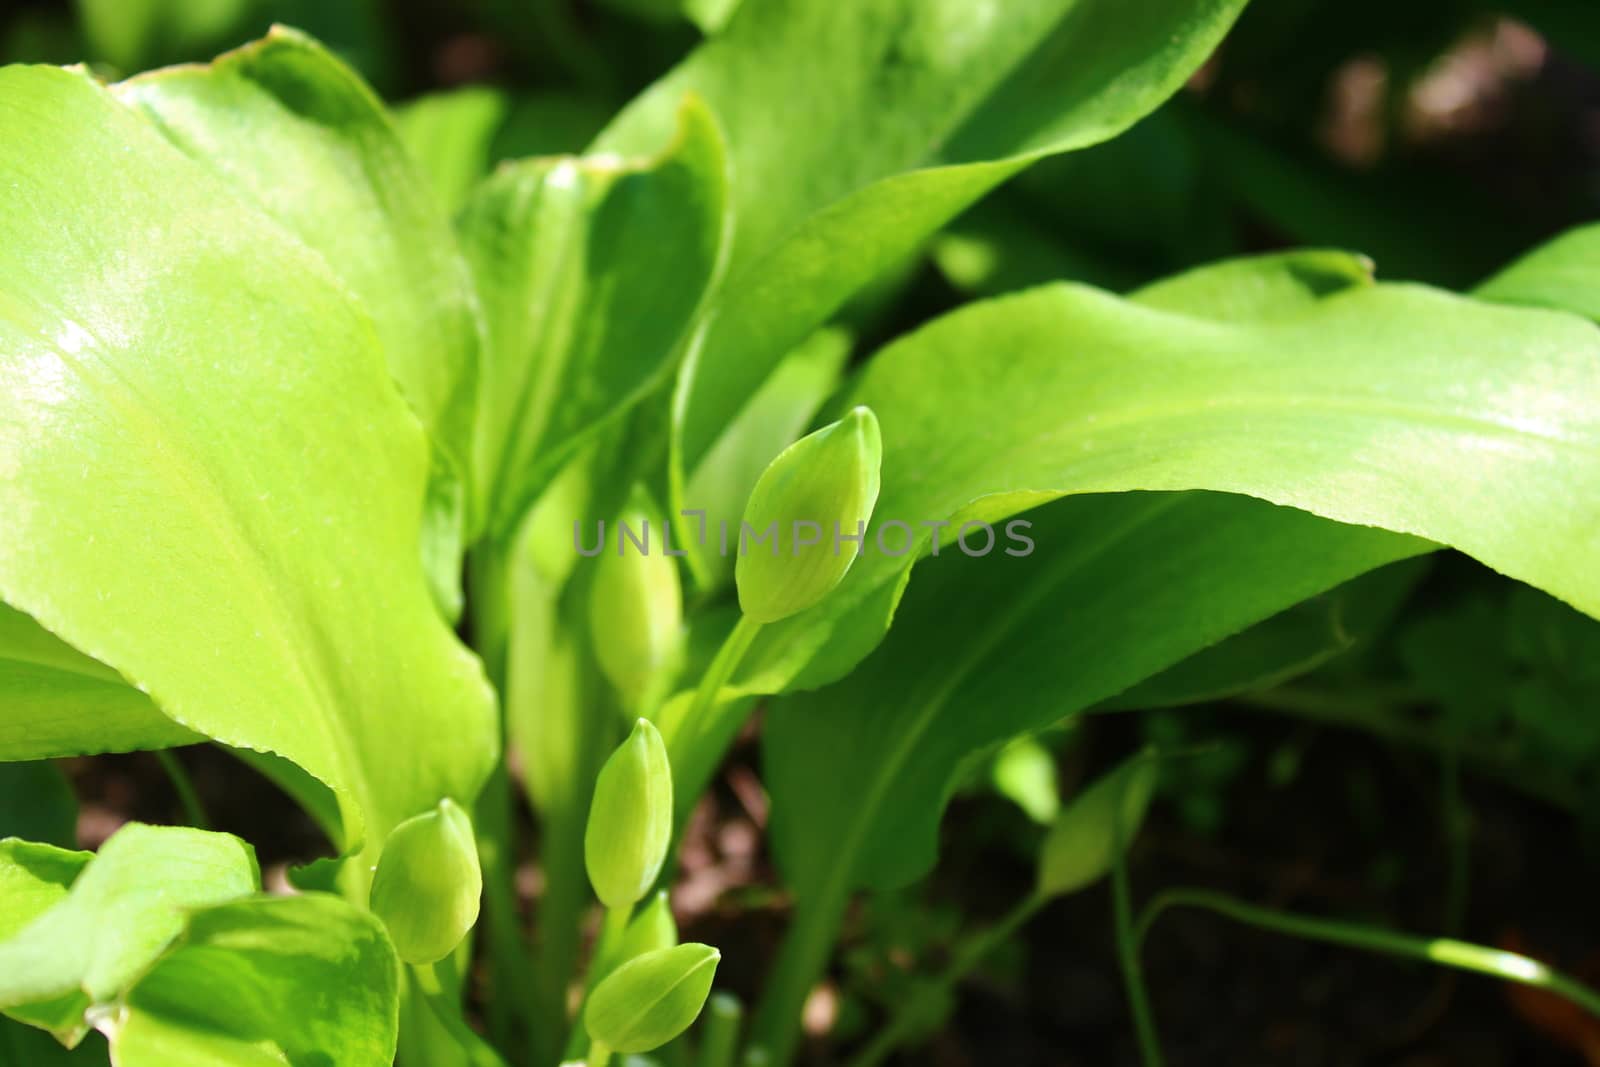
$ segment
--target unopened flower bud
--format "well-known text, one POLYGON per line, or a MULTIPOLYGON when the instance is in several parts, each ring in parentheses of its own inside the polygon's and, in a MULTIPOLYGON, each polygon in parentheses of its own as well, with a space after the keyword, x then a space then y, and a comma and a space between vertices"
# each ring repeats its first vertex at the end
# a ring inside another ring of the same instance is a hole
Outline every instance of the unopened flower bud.
POLYGON ((721 953, 704 944, 688 944, 650 952, 624 963, 596 987, 587 1004, 583 1018, 591 1040, 617 1052, 628 1054, 643 1053, 661 1047, 684 1032, 697 1018, 709 993, 721 953))
POLYGON ((370 890, 370 909, 384 921, 399 957, 407 963, 426 964, 438 961, 453 951, 477 920, 482 889, 481 874, 471 820, 459 806, 447 797, 434 809, 400 823, 387 837, 370 890))
POLYGON ((620 523, 637 532, 642 531, 650 550, 644 551, 620 536, 616 545, 607 545, 597 561, 590 593, 589 622, 595 655, 608 680, 614 685, 630 708, 636 705, 655 673, 668 661, 677 644, 682 616, 682 595, 676 560, 666 554, 666 526, 641 504, 633 504, 620 517, 620 523), (657 543, 647 540, 654 534, 657 543))
POLYGON ((639 718, 632 732, 608 759, 598 775, 585 835, 585 857, 588 874, 599 899, 609 908, 628 907, 641 899, 654 883, 665 860, 672 833, 673 807, 672 776, 665 747, 657 729, 649 721, 639 718))
POLYGON ((740 605, 745 615, 757 623, 771 623, 816 605, 842 580, 855 558, 878 497, 882 448, 878 420, 869 408, 857 406, 842 419, 799 440, 775 458, 759 479, 746 505, 735 572, 740 605))
POLYGON ((1157 761, 1147 753, 1136 756, 1099 779, 1065 805, 1047 834, 1040 861, 1037 892, 1044 897, 1064 895, 1088 886, 1111 871, 1119 851, 1128 848, 1142 822, 1157 783, 1157 761))

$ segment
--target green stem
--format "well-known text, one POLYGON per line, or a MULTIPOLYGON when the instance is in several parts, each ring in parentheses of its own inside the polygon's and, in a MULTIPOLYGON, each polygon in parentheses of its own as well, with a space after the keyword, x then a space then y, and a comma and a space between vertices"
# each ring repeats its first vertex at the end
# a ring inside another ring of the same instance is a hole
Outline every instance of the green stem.
POLYGON ((609 1047, 600 1042, 594 1042, 591 1046, 585 1062, 588 1067, 605 1067, 611 1056, 611 1051, 609 1047))
POLYGON ((1116 944, 1128 1003, 1145 1067, 1163 1067, 1164 1057, 1143 977, 1138 935, 1134 927, 1132 897, 1121 812, 1123 806, 1119 797, 1118 816, 1115 820, 1116 838, 1113 854, 1112 881, 1116 944))
POLYGON ((836 878, 827 880, 829 887, 817 898, 797 900, 794 918, 786 934, 754 1017, 751 1032, 752 1052, 775 1064, 788 1064, 798 1041, 802 1013, 813 984, 826 967, 830 953, 843 923, 850 896, 848 879, 836 878))
POLYGON ((697 1067, 734 1067, 743 1016, 743 1006, 738 998, 726 993, 714 993, 706 1005, 697 1067))
POLYGON ((205 808, 186 770, 170 750, 158 750, 154 752, 173 787, 184 810, 186 819, 196 829, 209 830, 212 826, 205 808))
POLYGON ((1289 935, 1397 957, 1432 963, 1537 988, 1566 999, 1600 1019, 1600 993, 1528 956, 1448 938, 1424 938, 1342 921, 1306 917, 1255 906, 1214 891, 1179 887, 1159 893, 1147 906, 1133 933, 1136 952, 1142 945, 1157 917, 1174 907, 1190 907, 1210 911, 1246 925, 1289 935))
POLYGON ((606 908, 603 921, 592 950, 584 985, 584 1001, 578 1005, 577 1021, 570 1031, 562 1058, 565 1062, 582 1058, 590 1044, 587 1031, 583 1023, 583 1008, 589 995, 604 976, 600 969, 623 936, 632 917, 633 905, 606 908))
POLYGON ((438 968, 446 962, 430 965, 412 965, 410 969, 416 989, 440 1023, 457 1043, 473 1067, 507 1067, 498 1053, 479 1035, 467 1025, 461 1014, 459 1005, 448 991, 453 984, 440 974, 438 968))
POLYGON ((750 704, 737 698, 719 703, 718 698, 747 654, 762 625, 742 615, 707 668, 687 709, 668 734, 669 753, 674 771, 676 821, 681 825, 714 773, 718 764, 737 733, 750 704))
POLYGON ((725 640, 702 678, 683 722, 683 729, 698 742, 714 734, 717 725, 713 718, 719 694, 729 681, 747 653, 763 625, 742 614, 725 640))
POLYGON ((934 983, 923 988, 917 995, 898 1005, 889 1022, 866 1047, 850 1061, 848 1067, 875 1067, 909 1038, 928 1011, 996 947, 1010 938, 1047 903, 1049 898, 1034 893, 1024 899, 997 923, 968 939, 934 983))

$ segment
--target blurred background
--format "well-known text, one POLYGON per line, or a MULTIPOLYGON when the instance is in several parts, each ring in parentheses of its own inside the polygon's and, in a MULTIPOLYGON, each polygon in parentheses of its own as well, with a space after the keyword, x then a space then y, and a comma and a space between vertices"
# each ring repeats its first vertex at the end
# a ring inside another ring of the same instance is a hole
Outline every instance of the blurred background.
MULTIPOLYGON (((939 870, 926 885, 861 903, 834 973, 807 1010, 815 1047, 847 1045, 940 966, 959 930, 1005 909, 1029 883, 1041 828, 1065 796, 1122 752, 1149 739, 1186 748, 1131 859, 1136 888, 1203 883, 1278 907, 1460 936, 1527 951, 1600 983, 1600 624, 1451 554, 1362 588, 1345 587, 1298 609, 1308 671, 1285 686, 1178 710, 1160 710, 1160 693, 1136 694, 1120 705, 1141 715, 1099 715, 1016 744, 979 769, 950 811, 939 870)), ((1114 143, 1041 163, 954 223, 883 287, 849 309, 861 351, 963 301, 1066 277, 1120 291, 1208 260, 1291 245, 1334 245, 1370 255, 1380 276, 1465 289, 1548 236, 1600 217, 1600 4, 1590 0, 1255 0, 1222 48, 1174 101, 1114 143)), ((314 34, 345 57, 393 104, 407 138, 461 138, 481 147, 480 161, 581 150, 619 107, 724 23, 740 0, 6 0, 0 4, 0 61, 89 64, 107 78, 213 55, 284 21, 314 34), (467 92, 476 106, 440 109, 441 92, 467 92)), ((1600 1024, 1548 998, 1442 972, 1250 931, 1210 916, 1175 913, 1151 936, 1147 977, 1174 1065, 1600 1065, 1600 1024)), ((929 1043, 905 1063, 1103 1065, 1137 1062, 1111 942, 1104 887, 1052 907, 926 1023, 929 1043)), ((725 979, 748 992, 758 987, 786 915, 761 843, 765 812, 754 745, 744 744, 694 823, 675 900, 687 937, 723 945, 725 979)), ((256 841, 269 870, 316 855, 319 839, 287 800, 204 746, 177 752, 209 804, 211 822, 256 841)), ((175 821, 185 806, 153 753, 70 761, 83 813, 76 827, 32 831, 94 845, 128 817, 175 821)), ((529 866, 522 887, 535 907, 540 874, 529 866)))

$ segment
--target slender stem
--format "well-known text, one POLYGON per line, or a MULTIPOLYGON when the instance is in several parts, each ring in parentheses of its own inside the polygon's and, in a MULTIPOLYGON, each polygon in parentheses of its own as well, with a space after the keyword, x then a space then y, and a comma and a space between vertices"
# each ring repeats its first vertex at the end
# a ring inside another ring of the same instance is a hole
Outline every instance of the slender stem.
POLYGON ((751 1032, 751 1052, 774 1064, 788 1064, 799 1037, 800 1023, 804 1005, 818 976, 823 972, 845 916, 849 900, 848 879, 827 879, 828 885, 817 897, 798 900, 793 920, 785 936, 754 1017, 751 1032))
POLYGON ((999 921, 969 938, 954 956, 935 982, 922 988, 917 995, 898 1005, 888 1023, 863 1050, 850 1061, 848 1067, 875 1067, 910 1037, 929 1010, 996 947, 1007 940, 1048 902, 1048 898, 1037 893, 1025 898, 999 921))
POLYGON ((706 1006, 697 1067, 734 1067, 743 1016, 743 1005, 737 997, 726 993, 712 994, 706 1006))
POLYGON ((1150 900, 1134 932, 1135 949, 1141 946, 1156 918, 1174 907, 1190 907, 1210 911, 1246 925, 1311 940, 1321 941, 1371 952, 1432 963, 1534 987, 1565 998, 1600 1019, 1600 993, 1528 956, 1452 939, 1419 937, 1354 923, 1294 915, 1249 904, 1221 893, 1202 889, 1182 888, 1166 890, 1150 900))
POLYGON ((155 754, 177 795, 190 825, 198 829, 209 830, 212 824, 191 778, 181 763, 170 750, 158 749, 155 754))
POLYGON ((611 1056, 611 1050, 601 1042, 592 1042, 586 1061, 587 1067, 605 1067, 611 1056))
POLYGON ((1132 918, 1132 896, 1121 814, 1123 805, 1119 796, 1115 821, 1116 840, 1113 852, 1112 880, 1116 944, 1124 980, 1125 992, 1145 1067, 1163 1067, 1164 1057, 1143 977, 1138 937, 1132 918))
POLYGON ((676 822, 681 825, 711 778, 717 765, 736 733, 749 702, 736 699, 719 703, 718 698, 747 654, 762 625, 742 615, 707 668, 685 712, 668 734, 669 753, 674 772, 676 822))
POLYGON ((589 1037, 583 1022, 583 1008, 588 996, 604 977, 603 967, 623 936, 632 917, 633 905, 606 908, 601 929, 593 946, 584 985, 584 1002, 579 1004, 576 1023, 569 1032, 562 1060, 570 1061, 582 1057, 589 1045, 589 1037))
POLYGON ((467 1025, 453 996, 447 991, 453 984, 440 974, 439 967, 448 965, 445 961, 431 965, 411 965, 410 970, 417 990, 440 1023, 456 1041, 472 1067, 507 1067, 500 1055, 479 1035, 467 1025))
POLYGON ((710 735, 714 728, 710 718, 721 690, 729 682, 763 625, 742 614, 719 649, 701 680, 689 709, 683 721, 683 729, 698 741, 710 735))
POLYGON ((1465 920, 1470 884, 1470 817, 1461 788, 1460 759, 1454 748, 1447 748, 1441 758, 1441 805, 1449 862, 1444 913, 1444 932, 1453 935, 1460 932, 1465 920))

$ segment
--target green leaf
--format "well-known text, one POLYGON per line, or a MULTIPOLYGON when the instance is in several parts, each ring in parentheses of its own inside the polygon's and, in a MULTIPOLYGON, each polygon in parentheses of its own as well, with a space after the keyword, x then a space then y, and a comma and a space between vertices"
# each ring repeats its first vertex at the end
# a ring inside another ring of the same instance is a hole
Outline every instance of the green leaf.
POLYGON ((1280 685, 1327 663, 1373 637, 1390 622, 1428 568, 1426 559, 1396 563, 1355 579, 1323 595, 1312 598, 1196 654, 1114 698, 1102 707, 1121 709, 1159 708, 1216 700, 1280 685))
POLYGON ((50 845, 8 838, 0 841, 0 941, 7 941, 66 896, 72 884, 93 857, 92 853, 65 849, 50 845))
POLYGON ((1570 311, 1600 322, 1600 224, 1591 224, 1567 232, 1532 251, 1478 286, 1473 295, 1495 302, 1570 311))
POLYGON ((959 769, 969 757, 1025 732, 1043 728, 1102 700, 1275 613, 1384 563, 1430 550, 1428 543, 1374 529, 1329 523, 1303 512, 1233 495, 1128 493, 1065 498, 1028 514, 1038 550, 1028 558, 943 554, 920 565, 886 641, 848 677, 834 686, 786 697, 770 708, 763 735, 763 777, 772 796, 771 837, 785 880, 801 898, 837 899, 856 886, 888 888, 916 879, 934 860, 939 816, 959 769))
POLYGON ((880 634, 916 552, 892 557, 874 543, 885 522, 949 522, 943 548, 966 521, 996 522, 1019 509, 1064 493, 1203 488, 1252 495, 1339 521, 1413 534, 1455 547, 1593 614, 1600 614, 1600 572, 1595 534, 1600 522, 1600 330, 1570 315, 1492 306, 1417 286, 1359 286, 1340 291, 1291 316, 1255 322, 1210 322, 1067 284, 971 305, 895 343, 872 360, 848 402, 871 405, 884 428, 883 488, 869 549, 825 603, 761 632, 742 684, 769 691, 792 681, 797 663, 812 659, 798 685, 839 677, 880 634), (1010 354, 1002 363, 974 356, 996 349, 1010 354))
POLYGON ((83 654, 44 629, 29 616, 0 603, 0 698, 7 712, 0 720, 0 758, 9 760, 174 747, 198 741, 201 737, 161 713, 145 694, 129 685, 116 671, 83 654))
MULTIPOLYGON (((478 664, 457 642, 434 609, 416 559, 428 462, 425 435, 393 386, 369 322, 321 260, 81 72, 35 67, 0 70, 0 138, 17 148, 0 160, 0 332, 0 598, 144 691, 163 712, 188 729, 239 747, 277 752, 332 787, 341 800, 347 845, 379 843, 394 824, 448 796, 471 802, 497 750, 493 707, 478 664)), ((61 740, 66 751, 93 749, 95 727, 85 736, 61 740)))
POLYGON ((213 1067, 217 1064, 336 1064, 340 1067, 386 1067, 393 1062, 397 1035, 399 967, 379 921, 335 897, 311 894, 292 898, 249 898, 194 913, 181 940, 128 994, 125 1006, 103 1023, 118 1067, 213 1067))
POLYGON ((503 168, 477 190, 461 214, 460 231, 483 297, 488 342, 483 365, 476 480, 493 533, 507 539, 542 488, 581 446, 661 383, 685 348, 704 295, 719 272, 727 228, 727 162, 719 130, 705 106, 691 99, 680 110, 677 136, 661 156, 646 160, 599 156, 529 160, 503 168))
POLYGON ((70 783, 60 767, 48 760, 0 764, 0 838, 15 837, 70 848, 76 841, 77 801, 70 783))
POLYGON ((216 171, 323 257, 369 312, 388 366, 437 447, 430 496, 429 540, 423 546, 441 604, 453 618, 460 608, 459 572, 468 490, 461 482, 471 473, 472 425, 476 401, 479 328, 471 279, 449 223, 372 92, 355 73, 309 38, 278 26, 263 39, 222 56, 210 64, 157 71, 120 84, 114 92, 143 113, 180 149, 216 171))
POLYGON ((426 177, 440 204, 452 214, 462 207, 472 189, 492 167, 491 146, 495 134, 505 120, 509 102, 501 91, 485 86, 476 85, 420 97, 396 108, 393 113, 396 129, 422 174, 426 177))
POLYGON ((1158 764, 1154 754, 1146 753, 1134 757, 1100 778, 1072 799, 1058 815, 1047 834, 1040 855, 1036 892, 1045 898, 1075 893, 1110 873, 1119 852, 1125 851, 1138 832, 1158 782, 1158 764))
POLYGON ((591 1039, 619 1053, 639 1053, 653 1050, 676 1038, 695 1021, 710 991, 721 953, 710 946, 692 943, 646 953, 623 964, 596 987, 585 1008, 584 1021, 591 1039))
MULTIPOLYGON (((130 823, 113 835, 73 881, 67 893, 0 944, 0 1008, 26 1021, 44 1025, 36 1006, 48 1004, 49 1027, 73 1044, 81 1033, 84 1009, 111 1001, 124 993, 184 929, 188 911, 196 907, 247 896, 259 889, 259 873, 251 847, 229 834, 130 823)), ((34 879, 33 902, 50 893, 77 860, 73 853, 50 854, 13 850, 4 866, 36 864, 26 871, 34 879), (37 863, 43 857, 55 866, 41 877, 37 863)))
POLYGON ((726 126, 737 176, 737 238, 728 282, 719 294, 709 337, 691 378, 681 428, 684 469, 692 471, 716 437, 782 357, 864 285, 904 258, 958 212, 1041 155, 1087 146, 1117 135, 1171 95, 1211 52, 1243 6, 1243 0, 1161 0, 1131 7, 1115 0, 1027 0, 1003 5, 965 0, 863 0, 848 4, 811 0, 784 4, 745 3, 726 29, 626 110, 597 143, 603 151, 635 151, 659 139, 680 96, 688 89, 703 95, 726 126), (800 85, 828 86, 804 109, 787 106, 800 85))

